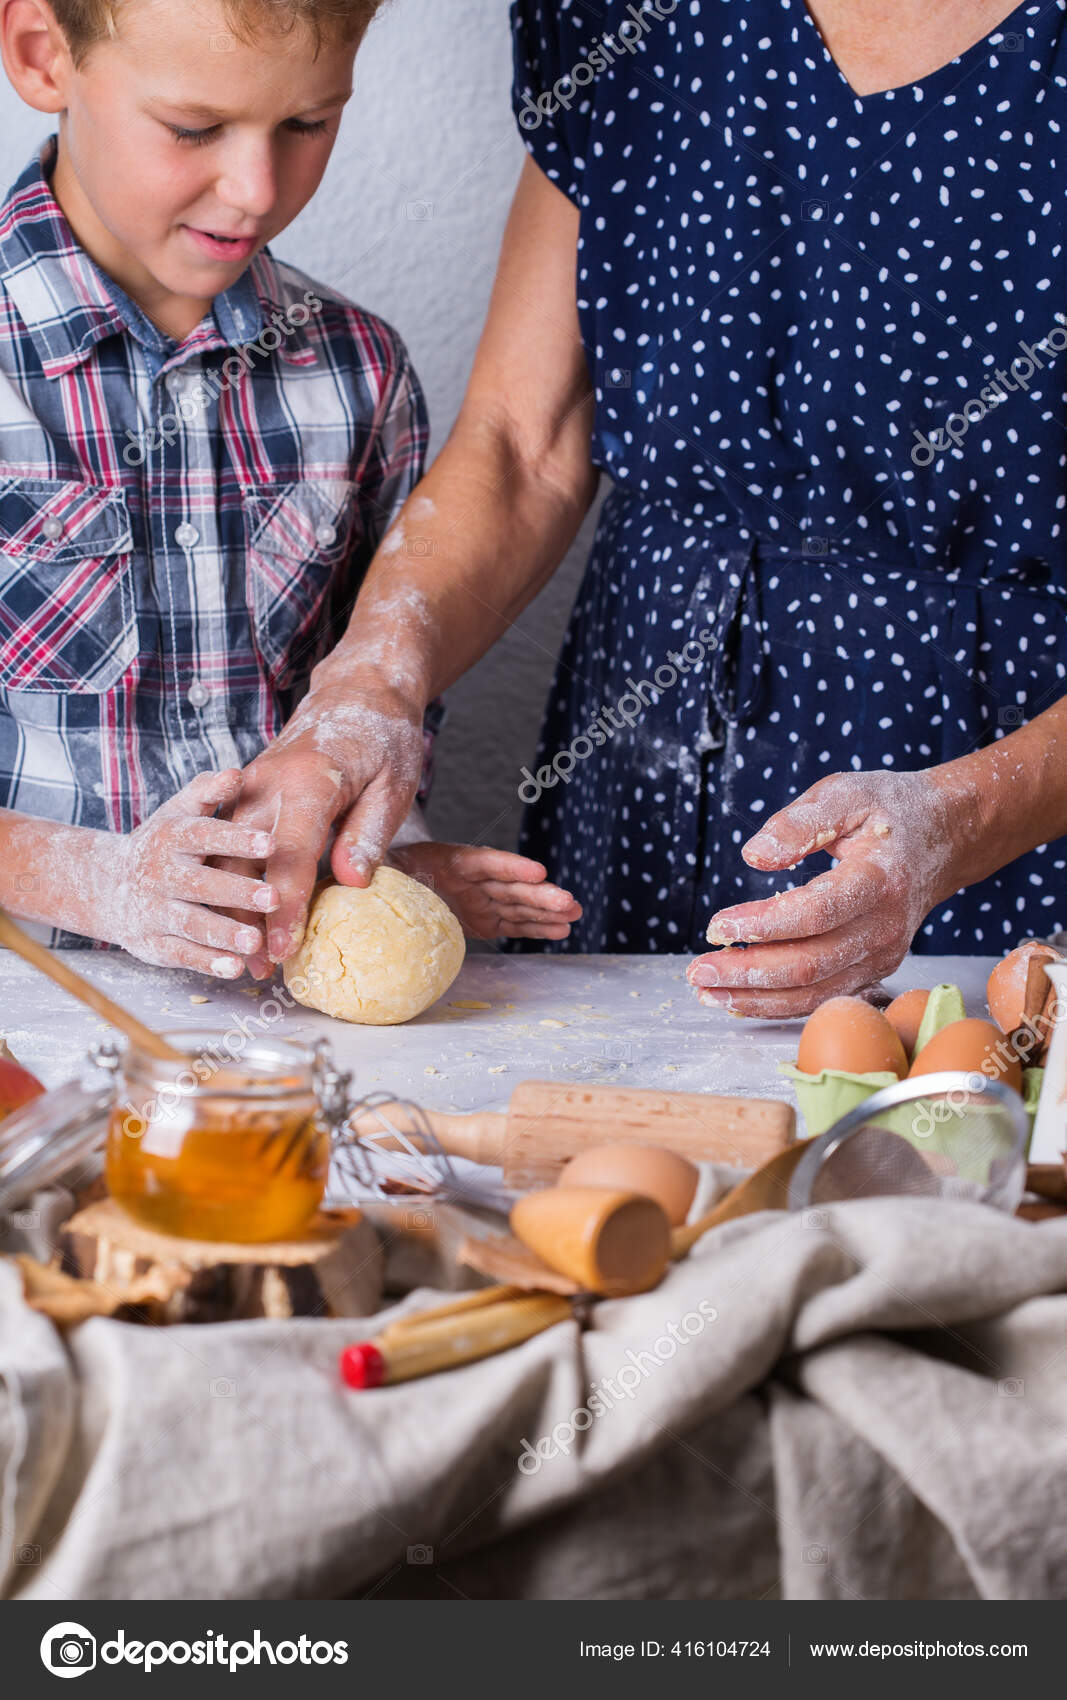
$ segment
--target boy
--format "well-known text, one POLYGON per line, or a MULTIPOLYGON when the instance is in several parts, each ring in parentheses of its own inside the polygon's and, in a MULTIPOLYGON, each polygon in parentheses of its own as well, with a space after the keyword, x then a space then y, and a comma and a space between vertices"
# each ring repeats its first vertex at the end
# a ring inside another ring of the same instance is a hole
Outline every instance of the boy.
MULTIPOLYGON (((421 392, 403 346, 391 328, 272 256, 267 246, 310 201, 326 168, 351 89, 354 58, 378 0, 0 0, 0 46, 9 80, 29 107, 59 116, 59 130, 17 180, 0 211, 0 908, 52 927, 55 944, 117 943, 145 960, 229 978, 268 969, 264 918, 278 908, 278 890, 260 875, 277 850, 278 818, 252 826, 220 818, 243 802, 243 768, 280 734, 315 668, 341 637, 362 573, 421 474, 427 431, 421 392)), ((395 861, 434 883, 474 934, 564 937, 579 910, 537 864, 499 852, 430 844, 416 822, 395 861)))

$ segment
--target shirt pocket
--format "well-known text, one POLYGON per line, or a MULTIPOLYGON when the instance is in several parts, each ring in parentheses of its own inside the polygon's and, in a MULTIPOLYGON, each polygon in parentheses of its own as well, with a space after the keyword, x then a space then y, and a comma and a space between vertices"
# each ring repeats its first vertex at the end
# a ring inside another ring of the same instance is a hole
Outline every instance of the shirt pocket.
POLYGON ((103 694, 115 686, 133 663, 138 653, 138 627, 132 580, 132 534, 124 493, 78 482, 0 478, 0 687, 16 691, 103 694))
POLYGON ((247 533, 250 600, 257 647, 275 683, 284 684, 305 673, 341 638, 359 580, 354 557, 361 539, 357 484, 338 479, 249 487, 244 494, 247 533))

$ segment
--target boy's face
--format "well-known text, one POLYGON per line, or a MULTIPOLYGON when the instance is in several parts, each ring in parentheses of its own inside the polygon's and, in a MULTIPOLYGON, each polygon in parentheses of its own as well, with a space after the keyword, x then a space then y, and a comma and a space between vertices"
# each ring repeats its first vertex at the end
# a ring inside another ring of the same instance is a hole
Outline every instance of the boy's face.
POLYGON ((356 45, 325 44, 316 60, 311 34, 299 28, 283 38, 267 30, 249 46, 235 39, 216 0, 133 0, 120 14, 119 37, 95 47, 80 71, 63 55, 53 74, 64 79, 65 113, 52 189, 85 249, 167 333, 184 337, 205 314, 212 299, 235 283, 258 251, 294 220, 316 191, 330 157, 351 85, 356 45))

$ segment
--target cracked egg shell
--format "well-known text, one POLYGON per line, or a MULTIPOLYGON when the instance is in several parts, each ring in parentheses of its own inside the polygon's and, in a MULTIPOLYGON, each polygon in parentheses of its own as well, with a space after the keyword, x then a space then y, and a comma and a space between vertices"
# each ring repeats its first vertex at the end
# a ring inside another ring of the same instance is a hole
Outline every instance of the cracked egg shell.
POLYGON ((987 983, 987 998, 990 1015, 1005 1034, 1013 1032, 1022 1024, 1024 1018, 1027 981, 1030 963, 1036 957, 1042 960, 1053 961, 1062 960, 1061 953, 1052 947, 1032 939, 1014 949, 992 970, 987 983))

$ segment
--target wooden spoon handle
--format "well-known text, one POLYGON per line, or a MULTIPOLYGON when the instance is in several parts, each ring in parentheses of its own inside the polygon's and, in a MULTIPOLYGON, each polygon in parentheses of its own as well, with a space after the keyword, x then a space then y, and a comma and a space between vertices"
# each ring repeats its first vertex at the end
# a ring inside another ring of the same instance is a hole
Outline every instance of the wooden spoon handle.
POLYGON ((0 945, 6 946, 110 1024, 126 1034, 139 1048, 158 1059, 178 1063, 190 1060, 184 1053, 176 1049, 90 983, 74 972, 45 947, 33 939, 5 913, 0 910, 0 945))
POLYGON ((789 1182, 795 1169, 808 1146, 808 1141, 800 1141, 779 1152, 743 1182, 729 1191, 708 1214, 696 1221, 673 1230, 671 1238, 671 1256, 675 1259, 685 1256, 703 1235, 720 1224, 744 1215, 767 1209, 786 1210, 788 1201, 789 1182))

